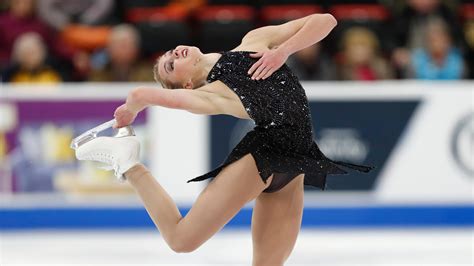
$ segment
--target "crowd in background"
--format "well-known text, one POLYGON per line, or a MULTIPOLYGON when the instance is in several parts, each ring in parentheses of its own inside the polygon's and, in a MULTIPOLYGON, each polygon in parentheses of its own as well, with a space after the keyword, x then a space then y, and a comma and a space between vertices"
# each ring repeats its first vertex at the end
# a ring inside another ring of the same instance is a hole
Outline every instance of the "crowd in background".
POLYGON ((474 43, 474 4, 467 1, 416 0, 328 1, 271 1, 193 0, 189 1, 139 0, 120 1, 104 0, 13 0, 2 2, 0 17, 0 68, 2 82, 14 82, 153 81, 152 66, 156 57, 179 44, 199 46, 203 52, 214 52, 232 49, 237 46, 245 33, 254 28, 271 24, 277 24, 316 12, 329 12, 338 19, 338 25, 326 39, 292 55, 287 63, 302 80, 373 80, 396 79, 472 79, 474 75, 473 55, 474 43))

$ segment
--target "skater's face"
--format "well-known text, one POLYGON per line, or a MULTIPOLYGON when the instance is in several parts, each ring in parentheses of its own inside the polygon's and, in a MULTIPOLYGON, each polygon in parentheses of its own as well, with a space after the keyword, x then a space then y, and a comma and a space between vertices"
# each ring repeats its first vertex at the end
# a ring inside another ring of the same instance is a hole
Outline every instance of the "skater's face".
POLYGON ((168 51, 158 59, 154 70, 156 78, 167 88, 182 88, 193 89, 196 82, 194 79, 200 71, 201 67, 199 63, 203 55, 198 47, 181 45, 173 49, 168 51))

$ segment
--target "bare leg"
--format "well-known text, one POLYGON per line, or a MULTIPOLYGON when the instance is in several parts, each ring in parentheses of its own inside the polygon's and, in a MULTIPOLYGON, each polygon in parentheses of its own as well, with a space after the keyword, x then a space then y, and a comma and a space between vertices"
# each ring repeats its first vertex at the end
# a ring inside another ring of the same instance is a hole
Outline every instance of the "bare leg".
POLYGON ((300 229, 302 217, 304 198, 304 183, 303 185, 304 174, 298 176, 280 190, 272 193, 263 193, 257 197, 254 208, 252 218, 253 259, 253 266, 261 266, 268 265, 275 266, 282 265, 286 261, 294 247, 300 229))
POLYGON ((182 217, 176 205, 169 195, 143 165, 134 166, 125 175, 140 196, 149 214, 165 240, 172 249, 177 252, 190 252, 196 249, 218 231, 248 202, 254 199, 271 183, 272 177, 268 179, 265 185, 258 173, 254 159, 248 153, 246 156, 226 167, 215 177, 201 193, 192 207, 185 217, 182 217))

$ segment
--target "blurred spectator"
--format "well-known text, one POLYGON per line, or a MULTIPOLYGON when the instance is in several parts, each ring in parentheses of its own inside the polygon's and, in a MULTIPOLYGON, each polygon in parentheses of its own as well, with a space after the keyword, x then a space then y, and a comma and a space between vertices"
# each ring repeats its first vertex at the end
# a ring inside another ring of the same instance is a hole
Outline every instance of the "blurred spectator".
POLYGON ((0 12, 2 13, 8 11, 9 7, 9 5, 8 1, 4 0, 5 1, 0 1, 0 12))
POLYGON ((453 46, 447 25, 441 20, 432 20, 427 26, 423 36, 424 37, 426 46, 423 48, 417 48, 413 50, 411 57, 411 75, 409 76, 419 79, 461 79, 465 74, 465 69, 463 59, 459 49, 453 46))
POLYGON ((44 42, 39 34, 31 32, 32 33, 26 33, 17 38, 14 44, 12 55, 12 65, 5 72, 2 76, 2 81, 7 82, 33 82, 35 83, 46 82, 50 83, 59 82, 63 80, 59 72, 46 62, 46 53, 47 51, 44 42))
POLYGON ((51 26, 60 31, 62 30, 71 24, 96 25, 100 25, 108 22, 109 16, 112 12, 114 7, 114 1, 110 0, 83 0, 79 1, 75 0, 38 0, 38 9, 40 17, 51 26))
POLYGON ((38 9, 40 17, 47 23, 61 33, 62 39, 75 48, 78 49, 91 51, 99 47, 103 47, 106 43, 110 28, 106 25, 116 21, 113 16, 114 6, 114 1, 110 0, 83 0, 79 1, 75 0, 38 0, 38 9))
POLYGON ((467 20, 464 25, 464 33, 465 39, 467 44, 468 52, 466 55, 466 61, 469 65, 468 69, 469 73, 469 77, 470 79, 474 79, 474 18, 470 18, 472 19, 467 20))
POLYGON ((295 53, 288 59, 287 64, 298 77, 299 79, 304 80, 331 80, 335 79, 335 70, 331 60, 326 54, 321 51, 321 46, 320 42, 310 46, 295 53))
POLYGON ((425 40, 423 37, 428 23, 432 20, 441 19, 446 23, 449 30, 453 35, 453 42, 457 45, 463 44, 463 39, 456 15, 443 3, 439 0, 407 0, 401 12, 395 17, 394 24, 392 28, 394 32, 393 35, 394 41, 393 46, 392 58, 397 68, 402 69, 409 65, 410 59, 410 50, 426 47, 425 40))
POLYGON ((39 34, 46 43, 52 53, 56 56, 65 59, 70 59, 72 56, 72 50, 57 40, 54 30, 39 20, 34 14, 35 0, 12 0, 10 3, 10 7, 8 12, 0 15, 0 71, 6 67, 11 56, 13 44, 19 36, 27 32, 35 32, 39 34))
POLYGON ((379 42, 375 34, 366 28, 362 27, 352 27, 345 31, 342 37, 342 52, 338 59, 337 74, 339 79, 346 80, 368 80, 391 79, 393 78, 393 72, 389 65, 384 58, 379 55, 379 42))
POLYGON ((108 43, 106 49, 108 59, 108 63, 102 69, 93 71, 90 75, 89 80, 92 81, 145 81, 153 81, 152 69, 152 65, 139 60, 140 37, 137 31, 133 26, 126 24, 122 24, 116 26, 112 29, 108 39, 108 43))

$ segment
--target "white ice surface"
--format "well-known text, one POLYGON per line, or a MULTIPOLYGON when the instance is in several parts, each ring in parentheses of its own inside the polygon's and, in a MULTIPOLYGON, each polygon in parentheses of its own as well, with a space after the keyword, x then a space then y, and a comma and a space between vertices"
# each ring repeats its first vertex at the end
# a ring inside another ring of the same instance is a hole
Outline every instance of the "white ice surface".
MULTIPOLYGON (((148 264, 163 265, 251 265, 252 247, 250 230, 222 230, 197 250, 191 253, 175 253, 170 250, 157 231, 148 230, 112 231, 96 230, 98 231, 40 231, 6 232, 0 233, 0 265, 4 266, 17 264, 32 265, 101 265, 106 264, 115 265, 119 264, 134 265, 148 264)), ((300 234, 293 252, 285 265, 414 265, 473 265, 473 229, 346 229, 342 230, 326 229, 303 229, 300 234)))

